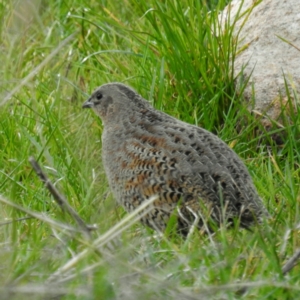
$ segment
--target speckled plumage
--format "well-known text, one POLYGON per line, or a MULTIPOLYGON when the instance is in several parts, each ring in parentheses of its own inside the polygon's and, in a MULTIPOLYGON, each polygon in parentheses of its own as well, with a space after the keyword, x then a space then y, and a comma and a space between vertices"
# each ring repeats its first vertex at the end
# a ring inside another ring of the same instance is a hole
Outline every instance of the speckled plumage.
POLYGON ((154 195, 158 196, 153 205, 153 209, 140 220, 145 224, 157 230, 164 231, 171 214, 175 209, 179 208, 178 219, 178 231, 185 235, 188 231, 195 218, 195 214, 199 215, 199 229, 203 224, 203 216, 209 216, 218 225, 225 222, 230 222, 235 218, 239 218, 242 227, 250 227, 254 222, 259 222, 268 214, 253 184, 247 169, 235 152, 231 149, 218 137, 202 128, 191 125, 181 121, 153 108, 150 104, 132 89, 120 83, 110 83, 101 86, 95 90, 91 97, 83 104, 84 108, 92 107, 102 120, 104 127, 102 138, 102 159, 110 187, 117 201, 129 212, 135 209, 144 201, 154 195))

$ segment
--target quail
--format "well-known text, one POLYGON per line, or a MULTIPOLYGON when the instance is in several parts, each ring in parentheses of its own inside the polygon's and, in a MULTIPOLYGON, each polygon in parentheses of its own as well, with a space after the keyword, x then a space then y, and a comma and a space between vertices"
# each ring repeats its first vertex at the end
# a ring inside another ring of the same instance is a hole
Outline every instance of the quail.
POLYGON ((126 211, 131 212, 148 199, 156 196, 149 212, 141 217, 141 223, 161 232, 165 230, 171 215, 175 215, 177 219, 177 231, 184 236, 188 234, 189 230, 196 220, 199 229, 204 228, 212 230, 224 224, 229 226, 235 223, 245 228, 249 228, 254 224, 260 222, 269 215, 258 194, 246 167, 238 156, 230 147, 214 134, 202 128, 181 121, 156 109, 133 89, 121 83, 113 82, 98 87, 87 101, 83 104, 82 108, 92 108, 101 119, 104 127, 102 134, 102 158, 109 185, 117 202, 124 207, 126 211))

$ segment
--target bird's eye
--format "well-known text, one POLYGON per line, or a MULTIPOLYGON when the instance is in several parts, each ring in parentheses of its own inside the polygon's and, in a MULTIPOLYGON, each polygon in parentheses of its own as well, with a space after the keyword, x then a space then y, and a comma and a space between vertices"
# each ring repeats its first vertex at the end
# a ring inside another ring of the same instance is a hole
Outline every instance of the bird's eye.
POLYGON ((99 91, 96 95, 97 100, 100 100, 101 99, 103 95, 102 95, 99 91))

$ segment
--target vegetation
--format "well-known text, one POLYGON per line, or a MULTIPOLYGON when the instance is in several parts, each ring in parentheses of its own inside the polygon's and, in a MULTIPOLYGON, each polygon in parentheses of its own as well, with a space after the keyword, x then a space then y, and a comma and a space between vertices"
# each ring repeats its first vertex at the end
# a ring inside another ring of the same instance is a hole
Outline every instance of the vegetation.
MULTIPOLYGON (((299 121, 297 112, 284 125, 288 136, 280 147, 273 145, 270 136, 244 106, 242 96, 235 93, 232 69, 237 45, 232 26, 224 23, 225 30, 221 33, 218 12, 226 5, 225 1, 183 0, 114 1, 56 0, 9 1, 0 0, 1 33, 0 140, 0 225, 1 247, 0 256, 1 278, 0 299, 51 299, 55 296, 61 299, 221 299, 246 297, 250 299, 291 299, 299 297, 299 267, 293 268, 286 277, 282 272, 282 266, 300 245, 299 232, 299 121), (92 112, 82 111, 81 106, 87 96, 99 85, 113 81, 120 81, 132 86, 157 108, 187 122, 201 126, 219 135, 242 157, 250 171, 259 192, 272 217, 267 224, 250 232, 236 228, 232 230, 221 229, 211 236, 195 232, 186 241, 171 233, 168 237, 159 235, 137 223, 135 214, 128 216, 121 207, 117 207, 109 190, 101 162, 101 122, 92 112), (28 160, 30 156, 34 156, 57 188, 86 223, 98 225, 89 238, 79 230, 74 219, 60 208, 33 170, 28 160), (250 287, 244 297, 241 291, 246 285, 250 287)), ((290 101, 297 98, 297 94, 291 94, 290 101)))

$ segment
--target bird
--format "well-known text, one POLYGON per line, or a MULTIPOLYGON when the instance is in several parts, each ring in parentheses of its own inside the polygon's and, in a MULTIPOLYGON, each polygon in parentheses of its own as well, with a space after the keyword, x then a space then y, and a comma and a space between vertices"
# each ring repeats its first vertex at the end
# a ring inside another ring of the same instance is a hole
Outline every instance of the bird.
POLYGON ((132 88, 119 82, 111 82, 99 86, 84 103, 82 108, 92 108, 102 121, 103 126, 102 137, 102 159, 109 186, 117 203, 124 207, 127 212, 132 212, 151 197, 156 197, 146 214, 141 216, 140 221, 145 225, 159 232, 164 232, 171 217, 176 216, 176 232, 186 237, 194 224, 199 230, 214 231, 224 225, 230 227, 237 223, 240 228, 250 229, 255 224, 261 224, 269 215, 254 185, 251 177, 245 165, 236 153, 223 141, 216 135, 201 127, 186 123, 155 108, 132 88))

